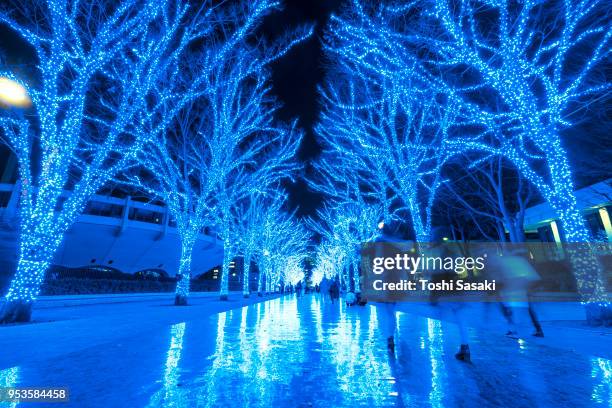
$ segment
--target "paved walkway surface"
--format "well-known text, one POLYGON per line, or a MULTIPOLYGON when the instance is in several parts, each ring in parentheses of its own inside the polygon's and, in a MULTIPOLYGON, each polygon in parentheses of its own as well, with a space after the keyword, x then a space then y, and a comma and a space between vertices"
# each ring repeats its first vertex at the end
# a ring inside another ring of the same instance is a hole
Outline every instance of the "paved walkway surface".
MULTIPOLYGON (((198 316, 189 314, 170 322, 163 306, 158 306, 160 320, 133 305, 118 317, 60 321, 38 324, 52 327, 67 323, 65 336, 56 345, 48 346, 54 352, 30 350, 19 351, 17 360, 6 356, 14 351, 0 344, 0 360, 17 362, 0 371, 0 386, 66 386, 70 388, 70 403, 49 406, 100 407, 480 407, 608 407, 612 405, 612 364, 610 360, 587 349, 574 349, 556 345, 555 337, 514 339, 505 337, 495 325, 489 330, 483 325, 469 329, 473 363, 468 365, 454 359, 459 342, 457 327, 452 322, 428 317, 423 308, 419 314, 396 312, 396 352, 389 353, 383 332, 393 322, 388 308, 374 305, 348 307, 313 294, 299 298, 288 296, 212 314, 212 307, 203 307, 198 316), (75 333, 69 323, 82 327, 82 333, 75 333), (107 342, 98 333, 114 333, 107 342)), ((605 330, 599 332, 583 330, 565 330, 565 336, 596 337, 609 351, 612 343, 605 330)), ((40 336, 37 344, 32 339, 24 348, 42 347, 40 336)), ((37 323, 21 327, 35 335, 37 323)), ((544 321, 545 332, 555 326, 544 321)), ((29 402, 25 407, 40 406, 29 402)))
POLYGON ((172 292, 162 296, 143 296, 139 300, 120 303, 110 303, 107 296, 81 296, 82 299, 94 300, 99 303, 88 304, 82 303, 67 307, 62 307, 63 301, 41 302, 40 307, 35 306, 32 317, 33 323, 0 326, 0 369, 26 363, 35 363, 56 357, 127 338, 139 336, 143 331, 159 330, 163 331, 170 324, 206 318, 217 313, 267 300, 271 298, 254 296, 245 299, 241 292, 231 292, 227 301, 220 301, 217 293, 197 294, 189 299, 190 306, 178 307, 173 305, 174 298, 172 292), (60 307, 49 307, 50 303, 57 303, 60 307))

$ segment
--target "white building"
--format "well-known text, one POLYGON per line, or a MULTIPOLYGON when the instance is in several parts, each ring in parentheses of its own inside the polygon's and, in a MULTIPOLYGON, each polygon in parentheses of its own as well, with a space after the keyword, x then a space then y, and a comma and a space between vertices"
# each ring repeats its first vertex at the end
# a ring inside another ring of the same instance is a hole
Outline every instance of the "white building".
MULTIPOLYGON (((94 196, 83 213, 66 235, 53 263, 59 266, 71 268, 110 267, 126 273, 135 273, 141 271, 154 270, 168 276, 174 276, 178 270, 180 251, 180 240, 174 224, 165 207, 133 201, 130 197, 123 199, 112 197, 94 196)), ((4 273, 13 273, 17 254, 17 230, 18 226, 17 211, 18 185, 10 183, 1 183, 0 188, 0 259, 3 264, 4 273)), ((214 231, 207 228, 201 232, 193 253, 192 266, 194 276, 200 275, 222 262, 223 249, 222 242, 214 231)))

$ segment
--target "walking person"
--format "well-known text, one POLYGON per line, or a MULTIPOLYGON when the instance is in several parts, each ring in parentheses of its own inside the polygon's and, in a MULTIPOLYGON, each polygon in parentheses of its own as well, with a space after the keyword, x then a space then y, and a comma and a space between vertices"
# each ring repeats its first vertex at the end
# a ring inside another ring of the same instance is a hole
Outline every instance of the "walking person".
POLYGON ((320 291, 322 294, 322 300, 327 300, 327 297, 329 293, 330 283, 328 279, 324 277, 320 283, 319 287, 320 291))
MULTIPOLYGON (((461 293, 449 290, 438 290, 429 292, 429 298, 431 305, 441 308, 442 315, 446 311, 450 312, 458 329, 460 338, 460 349, 455 355, 456 359, 467 363, 471 362, 471 353, 469 345, 469 339, 468 330, 466 322, 466 308, 464 303, 461 298, 461 293)), ((441 259, 452 258, 459 254, 453 253, 459 251, 457 246, 445 242, 444 238, 445 232, 443 228, 434 228, 431 233, 431 243, 425 243, 422 250, 428 257, 437 257, 441 259)), ((429 280, 432 283, 454 282, 459 279, 458 274, 452 271, 434 269, 429 271, 430 275, 429 280)))
MULTIPOLYGON (((397 327, 396 306, 395 300, 390 294, 385 301, 371 302, 376 308, 379 315, 380 329, 382 335, 386 342, 390 355, 394 355, 396 343, 395 339, 397 327)), ((374 241, 375 243, 373 256, 379 258, 395 254, 402 250, 404 241, 395 227, 398 227, 381 221, 378 227, 380 230, 380 234, 374 241)), ((372 265, 371 260, 366 264, 372 265)))
POLYGON ((518 338, 518 332, 515 319, 515 311, 526 307, 535 331, 532 336, 539 337, 544 337, 544 333, 532 303, 529 298, 530 290, 533 285, 541 279, 539 275, 535 269, 527 259, 525 250, 521 248, 512 248, 503 255, 497 257, 493 257, 490 261, 490 272, 501 284, 501 288, 498 292, 500 300, 500 309, 508 324, 508 330, 506 335, 513 338, 518 338))
POLYGON ((392 302, 380 302, 376 304, 377 310, 381 310, 382 325, 381 329, 383 332, 383 337, 386 338, 387 346, 390 353, 394 353, 395 347, 395 332, 397 327, 396 308, 396 303, 392 302))
POLYGON ((329 289, 330 299, 331 297, 331 302, 334 303, 334 300, 339 300, 340 290, 337 280, 333 280, 331 285, 329 289))

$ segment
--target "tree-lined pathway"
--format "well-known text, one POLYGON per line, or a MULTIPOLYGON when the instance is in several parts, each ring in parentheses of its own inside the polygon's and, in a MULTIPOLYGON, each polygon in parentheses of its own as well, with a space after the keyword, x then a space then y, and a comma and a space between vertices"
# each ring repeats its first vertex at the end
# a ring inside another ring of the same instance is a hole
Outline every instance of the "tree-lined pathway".
MULTIPOLYGON (((609 359, 552 346, 553 338, 514 340, 494 331, 470 330, 474 364, 464 364, 453 358, 459 341, 456 327, 451 323, 407 313, 398 313, 398 341, 395 353, 389 353, 379 328, 388 320, 374 305, 347 308, 344 304, 332 304, 320 295, 307 295, 300 298, 289 296, 230 310, 214 315, 156 327, 134 335, 70 352, 72 346, 68 340, 62 345, 67 353, 42 361, 26 363, 0 371, 2 385, 46 385, 69 386, 71 393, 71 405, 83 407, 134 406, 218 407, 229 406, 377 407, 381 406, 430 407, 481 406, 486 407, 609 406, 612 396, 612 365, 609 359)), ((103 331, 115 328, 99 326, 88 330, 103 331)), ((136 319, 133 325, 143 325, 136 319)))

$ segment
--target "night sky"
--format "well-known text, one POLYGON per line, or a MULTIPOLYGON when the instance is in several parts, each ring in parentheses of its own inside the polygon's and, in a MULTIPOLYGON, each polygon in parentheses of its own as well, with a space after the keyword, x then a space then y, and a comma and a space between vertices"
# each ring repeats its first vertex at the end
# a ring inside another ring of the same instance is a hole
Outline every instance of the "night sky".
MULTIPOLYGON (((287 55, 273 65, 273 90, 282 105, 278 115, 280 120, 289 121, 297 118, 301 127, 306 133, 299 152, 299 159, 304 163, 306 172, 310 161, 319 155, 320 148, 313 133, 313 127, 318 117, 319 105, 317 86, 322 82, 324 75, 324 60, 321 48, 321 39, 328 19, 332 12, 339 10, 342 0, 290 0, 285 2, 283 10, 271 15, 265 20, 263 28, 267 36, 274 38, 286 31, 303 24, 314 23, 316 28, 315 34, 307 41, 297 46, 287 55)), ((290 195, 290 209, 297 209, 297 216, 312 215, 321 203, 322 196, 309 190, 302 178, 294 183, 284 183, 290 195)))

